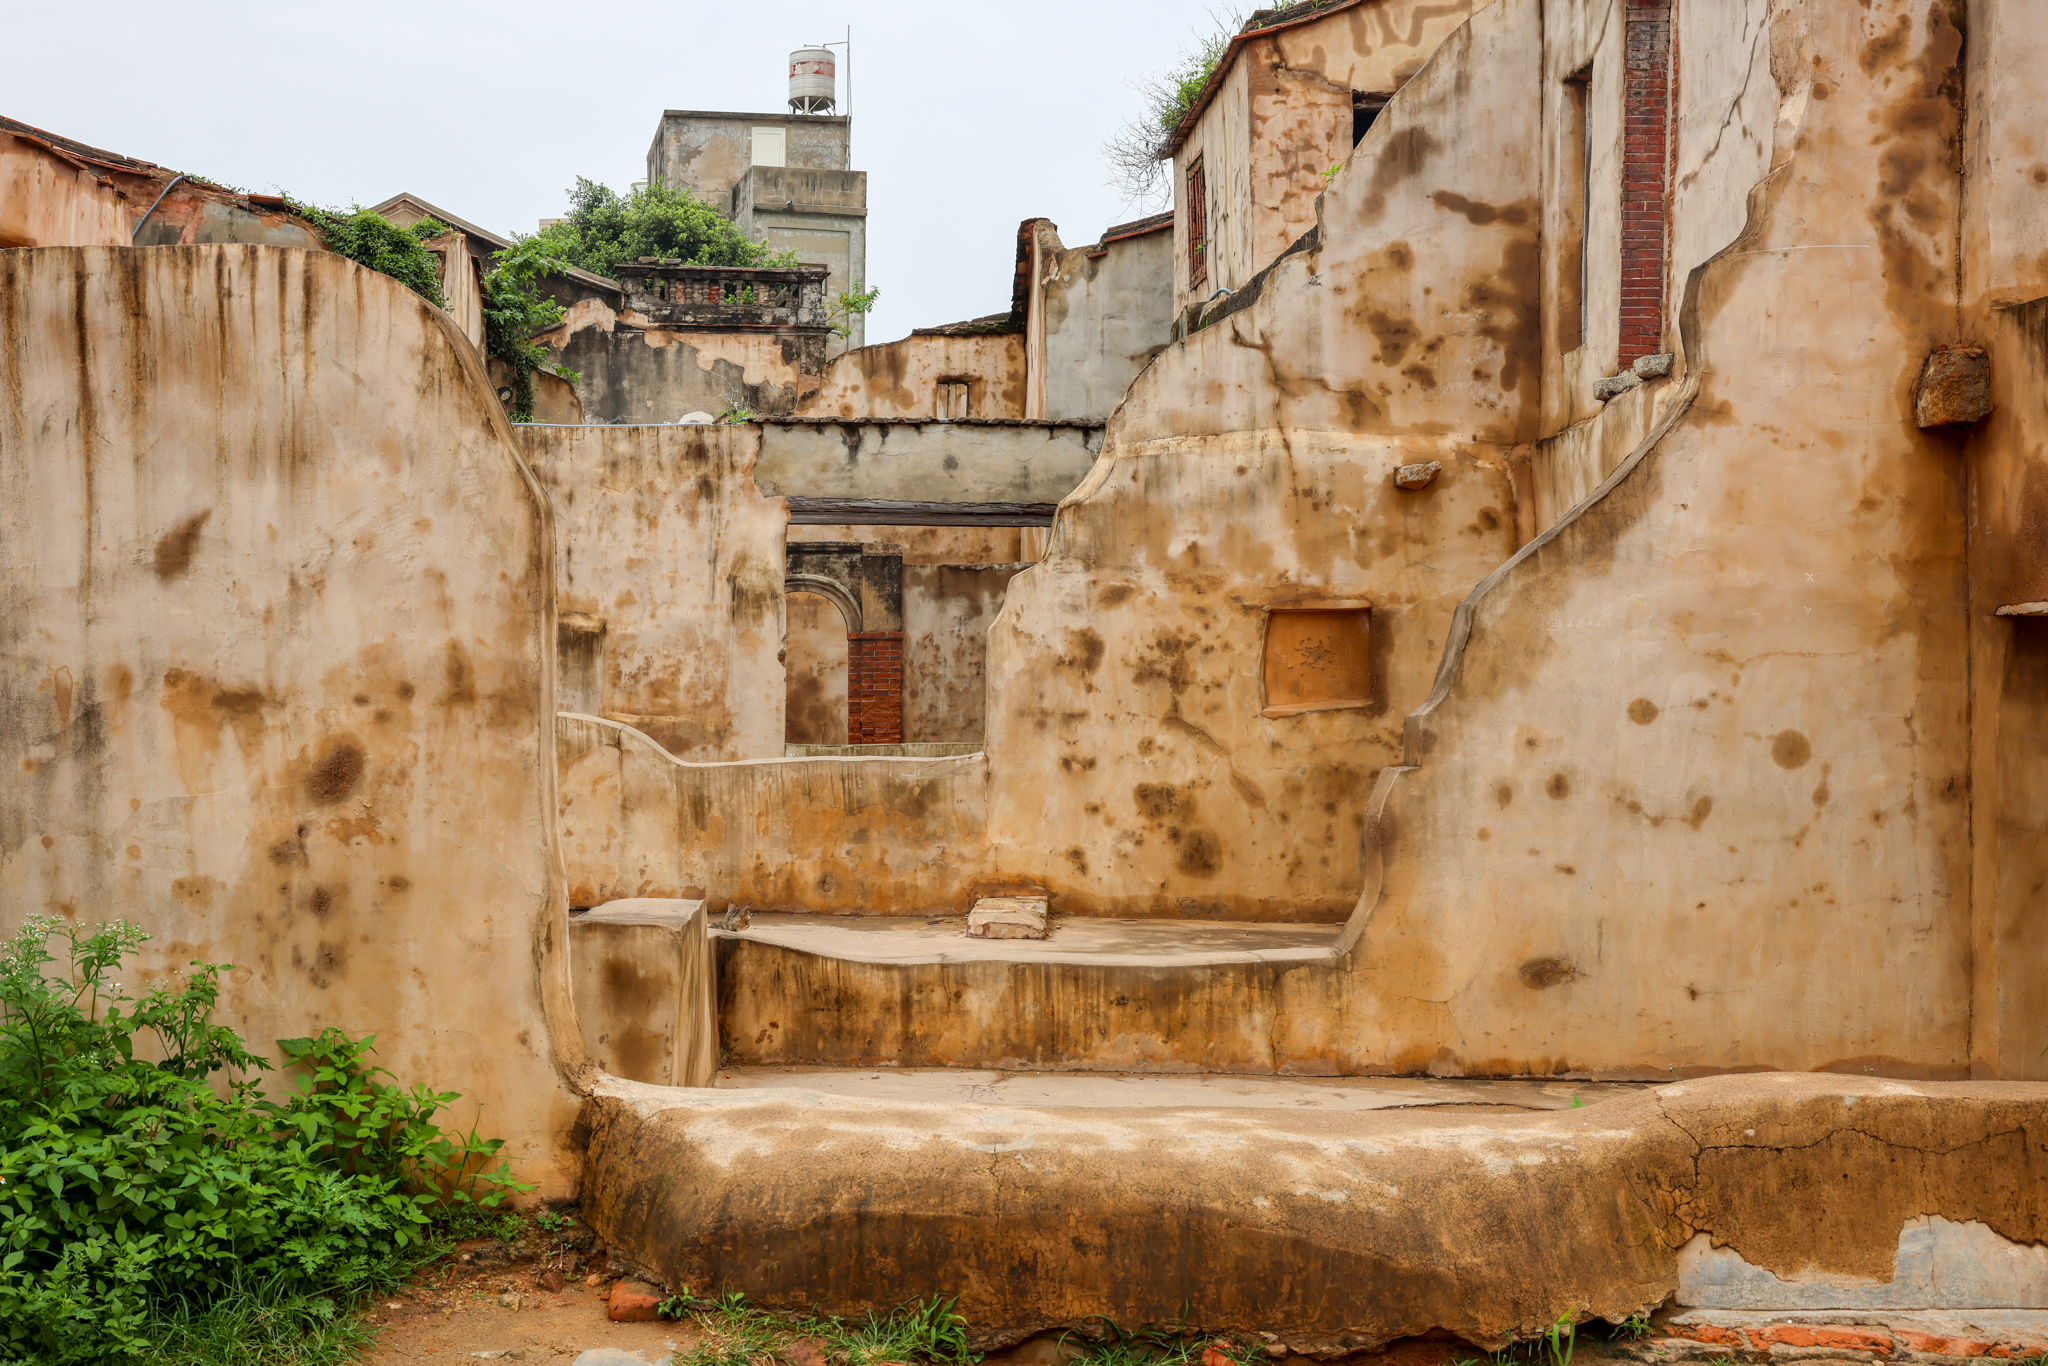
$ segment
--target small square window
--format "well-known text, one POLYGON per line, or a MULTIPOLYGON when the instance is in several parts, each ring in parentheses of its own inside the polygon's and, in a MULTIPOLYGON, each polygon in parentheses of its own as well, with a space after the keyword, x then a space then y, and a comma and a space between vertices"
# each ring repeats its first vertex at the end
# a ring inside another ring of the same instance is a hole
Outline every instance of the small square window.
POLYGON ((970 394, 969 381, 962 379, 944 379, 937 382, 934 417, 945 420, 969 418, 970 414, 970 394))
POLYGON ((1371 701, 1370 608, 1349 605, 1341 607, 1274 608, 1268 616, 1264 656, 1265 717, 1288 716, 1310 711, 1367 706, 1371 701))

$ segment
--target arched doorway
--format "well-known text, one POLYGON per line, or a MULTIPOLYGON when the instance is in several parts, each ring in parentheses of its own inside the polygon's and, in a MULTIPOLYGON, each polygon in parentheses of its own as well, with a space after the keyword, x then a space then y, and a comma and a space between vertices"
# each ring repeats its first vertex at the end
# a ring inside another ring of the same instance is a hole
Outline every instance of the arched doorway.
POLYGON ((848 743, 848 703, 849 625, 840 593, 829 594, 793 582, 787 585, 785 651, 786 692, 785 733, 786 743, 810 745, 844 745, 848 743))

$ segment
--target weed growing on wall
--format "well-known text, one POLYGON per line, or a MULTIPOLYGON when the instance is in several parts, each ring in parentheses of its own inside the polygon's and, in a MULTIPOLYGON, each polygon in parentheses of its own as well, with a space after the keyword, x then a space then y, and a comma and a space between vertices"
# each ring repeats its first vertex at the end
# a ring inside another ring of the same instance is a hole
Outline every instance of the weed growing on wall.
POLYGON ((401 226, 372 211, 357 206, 346 211, 320 208, 283 196, 290 210, 320 230, 326 249, 399 281, 439 308, 448 308, 441 286, 440 260, 423 246, 424 240, 444 230, 436 223, 426 235, 401 226))
POLYGON ((1155 209, 1171 194, 1163 163, 1168 139, 1190 113, 1245 21, 1238 12, 1209 11, 1212 28, 1206 33, 1198 31, 1196 46, 1182 51, 1168 68, 1133 86, 1143 100, 1141 112, 1123 125, 1103 147, 1103 157, 1111 173, 1110 185, 1121 192, 1129 208, 1155 209))
POLYGON ((621 195, 602 184, 579 177, 569 193, 570 212, 531 238, 548 256, 609 278, 620 263, 650 257, 694 265, 789 268, 799 264, 793 252, 776 253, 744 236, 730 219, 689 191, 648 184, 621 195))
POLYGON ((352 1340, 344 1309, 353 1298, 396 1280, 429 1254, 439 1211, 494 1207, 516 1185, 503 1162, 486 1174, 499 1142, 445 1132, 433 1121, 458 1096, 399 1084, 368 1061, 372 1041, 333 1031, 280 1044, 295 1076, 276 1097, 266 1097, 249 1075, 266 1067, 231 1029, 211 1023, 222 965, 195 963, 182 978, 132 996, 117 979, 122 963, 147 939, 123 922, 86 930, 54 917, 33 917, 0 951, 0 1363, 207 1359, 218 1342, 329 1340, 340 1351, 352 1340))
POLYGON ((564 313, 558 302, 540 292, 537 281, 563 264, 537 238, 528 237, 499 254, 483 282, 483 310, 486 354, 503 362, 512 374, 512 397, 506 408, 513 422, 531 422, 534 396, 532 376, 536 370, 548 369, 573 384, 580 378, 579 373, 551 363, 553 354, 548 347, 533 340, 535 334, 560 322, 564 313))

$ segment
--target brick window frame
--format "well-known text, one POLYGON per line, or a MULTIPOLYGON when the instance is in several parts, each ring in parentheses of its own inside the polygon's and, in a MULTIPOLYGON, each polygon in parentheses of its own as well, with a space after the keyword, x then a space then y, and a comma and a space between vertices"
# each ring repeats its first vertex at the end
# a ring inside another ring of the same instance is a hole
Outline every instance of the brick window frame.
POLYGON ((1621 225, 1621 306, 1618 364, 1625 369, 1643 356, 1664 352, 1668 266, 1672 67, 1672 0, 1627 0, 1623 108, 1623 151, 1621 225))
POLYGON ((1191 292, 1205 284, 1208 278, 1207 261, 1208 237, 1207 230, 1206 177, 1203 156, 1197 156, 1189 165, 1186 176, 1188 263, 1188 284, 1191 292))

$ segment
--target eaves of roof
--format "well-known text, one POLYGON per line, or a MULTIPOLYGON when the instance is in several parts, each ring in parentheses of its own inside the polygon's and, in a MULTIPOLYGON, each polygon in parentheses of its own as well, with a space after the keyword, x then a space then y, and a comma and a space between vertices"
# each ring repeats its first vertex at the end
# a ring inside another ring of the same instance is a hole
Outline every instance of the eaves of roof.
MULTIPOLYGON (((401 201, 409 202, 437 221, 482 241, 496 251, 510 250, 514 244, 511 240, 467 221, 411 193, 399 193, 371 207, 371 211, 382 214, 401 201)), ((614 292, 622 292, 622 287, 618 281, 566 264, 553 266, 555 272, 589 285, 614 292)))
POLYGON ((1173 157, 1192 133, 1244 46, 1254 40, 1320 20, 1367 2, 1367 0, 1337 0, 1337 2, 1303 15, 1237 34, 1184 117, 1175 127, 1162 152, 1161 161, 1173 157))

